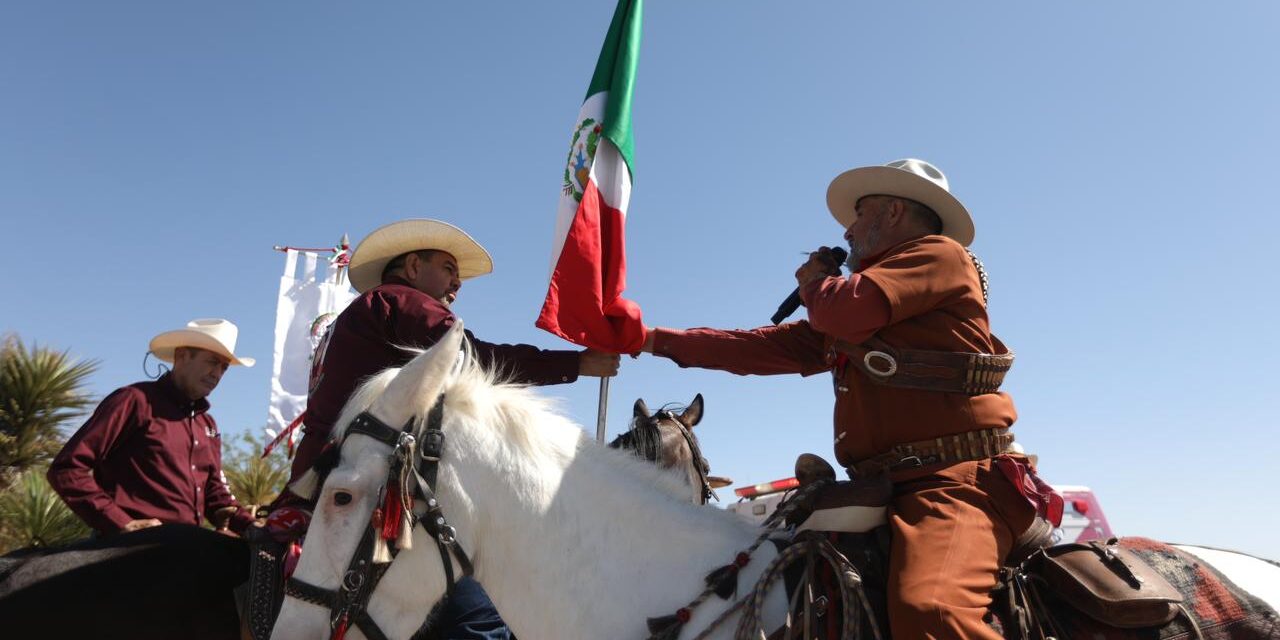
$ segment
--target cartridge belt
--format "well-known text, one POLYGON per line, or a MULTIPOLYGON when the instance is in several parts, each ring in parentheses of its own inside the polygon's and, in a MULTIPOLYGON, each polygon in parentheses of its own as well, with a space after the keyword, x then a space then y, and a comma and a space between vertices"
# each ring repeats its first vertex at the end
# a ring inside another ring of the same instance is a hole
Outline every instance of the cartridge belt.
POLYGON ((875 337, 857 345, 837 340, 831 348, 847 355, 851 364, 857 367, 874 383, 887 386, 952 393, 960 393, 972 396, 997 392, 1014 360, 1014 355, 993 335, 992 340, 998 354, 951 352, 896 348, 875 337))

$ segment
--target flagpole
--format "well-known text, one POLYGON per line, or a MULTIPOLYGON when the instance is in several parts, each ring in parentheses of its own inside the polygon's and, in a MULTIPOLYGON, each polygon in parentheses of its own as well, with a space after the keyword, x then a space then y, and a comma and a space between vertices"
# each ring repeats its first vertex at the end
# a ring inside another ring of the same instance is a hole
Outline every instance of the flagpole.
POLYGON ((609 381, 610 377, 600 377, 600 387, 598 404, 597 437, 598 442, 604 443, 605 439, 606 429, 605 425, 606 421, 609 381))

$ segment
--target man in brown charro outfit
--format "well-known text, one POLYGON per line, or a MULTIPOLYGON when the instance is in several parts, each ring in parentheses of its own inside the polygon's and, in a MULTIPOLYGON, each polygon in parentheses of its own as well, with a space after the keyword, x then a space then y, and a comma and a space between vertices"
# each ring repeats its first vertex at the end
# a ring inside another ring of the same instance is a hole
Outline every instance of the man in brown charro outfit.
POLYGON ((984 621, 1001 562, 1040 510, 1048 510, 1051 496, 1039 491, 1023 457, 1009 454, 1013 439, 1008 430, 1017 417, 1011 398, 996 389, 1013 358, 989 330, 982 272, 966 248, 975 232, 968 210, 949 192, 944 174, 926 162, 911 159, 843 172, 828 187, 828 207, 846 231, 852 275, 842 278, 829 248, 816 251, 795 273, 809 319, 751 330, 649 329, 643 350, 675 360, 680 366, 719 369, 745 375, 833 372, 835 387, 834 435, 836 459, 856 476, 888 472, 895 486, 890 521, 893 535, 889 590, 889 624, 895 638, 997 638, 984 621))

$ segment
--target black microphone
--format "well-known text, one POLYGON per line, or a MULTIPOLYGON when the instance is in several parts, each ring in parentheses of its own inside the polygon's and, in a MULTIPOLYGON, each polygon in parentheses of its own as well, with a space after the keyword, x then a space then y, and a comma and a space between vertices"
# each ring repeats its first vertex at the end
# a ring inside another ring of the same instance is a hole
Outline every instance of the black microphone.
MULTIPOLYGON (((771 322, 776 325, 780 323, 795 312, 802 305, 798 286, 781 304, 771 318, 771 322)), ((830 252, 836 260, 838 264, 843 264, 848 256, 847 251, 840 247, 833 247, 830 252)))

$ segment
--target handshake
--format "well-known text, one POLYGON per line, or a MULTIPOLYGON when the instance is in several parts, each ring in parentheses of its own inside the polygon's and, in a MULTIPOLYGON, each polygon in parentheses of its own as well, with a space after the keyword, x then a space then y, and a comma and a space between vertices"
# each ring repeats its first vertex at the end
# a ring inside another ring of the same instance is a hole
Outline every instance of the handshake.
MULTIPOLYGON (((840 274, 840 269, 848 257, 848 253, 843 247, 821 247, 817 250, 808 254, 808 259, 796 272, 797 287, 781 304, 771 318, 772 324, 778 324, 794 313, 801 305, 800 288, 811 281, 821 278, 840 274)), ((619 363, 618 355, 589 349, 581 351, 580 368, 580 375, 603 377, 610 377, 617 374, 619 363)), ((654 351, 655 334, 652 328, 644 326, 645 339, 640 351, 650 353, 654 351)))

